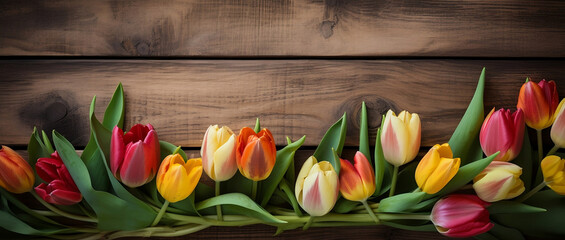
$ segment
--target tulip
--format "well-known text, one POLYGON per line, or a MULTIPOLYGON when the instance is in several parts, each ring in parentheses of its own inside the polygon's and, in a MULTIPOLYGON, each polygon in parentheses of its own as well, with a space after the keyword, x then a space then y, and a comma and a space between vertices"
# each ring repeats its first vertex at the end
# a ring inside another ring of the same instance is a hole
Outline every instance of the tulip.
POLYGON ((545 129, 553 124, 555 118, 555 114, 559 101, 558 95, 555 82, 542 80, 536 84, 528 79, 522 86, 520 90, 517 108, 523 110, 525 117, 525 121, 528 126, 537 130, 545 129))
POLYGON ((448 143, 440 145, 438 144, 434 145, 422 159, 418 165, 415 173, 415 177, 417 184, 422 191, 430 194, 434 194, 438 192, 455 176, 459 169, 460 165, 460 158, 453 158, 453 153, 448 143))
POLYGON ((565 195, 565 159, 561 159, 559 156, 551 155, 544 158, 541 163, 541 167, 545 182, 547 186, 557 193, 561 195, 565 195))
POLYGON ((415 158, 419 151, 421 135, 421 126, 418 114, 411 114, 406 111, 402 111, 397 117, 392 110, 389 110, 386 115, 381 135, 381 142, 384 156, 386 161, 397 167, 405 164, 411 161, 415 158))
POLYGON ((216 125, 209 127, 206 132, 203 141, 201 149, 202 162, 204 170, 210 178, 216 181, 224 181, 229 179, 234 176, 234 175, 238 169, 235 154, 235 135, 229 127, 224 126, 220 128, 216 125))
POLYGON ((276 158, 276 146, 272 135, 269 130, 264 128, 259 132, 255 134, 254 130, 248 127, 241 128, 241 130, 236 142, 236 160, 240 173, 245 177, 254 181, 258 181, 266 179, 270 174, 275 164, 276 158))
POLYGON ((519 109, 512 114, 509 110, 501 109, 494 112, 494 107, 484 121, 481 128, 480 135, 480 142, 483 152, 488 156, 500 151, 500 153, 493 161, 510 161, 517 157, 520 152, 522 146, 525 126, 524 125, 524 115, 521 109, 519 109))
POLYGON ((153 179, 156 173, 160 156, 160 147, 158 137, 152 125, 148 124, 146 126, 139 124, 135 124, 125 136, 121 128, 114 127, 111 140, 111 146, 110 165, 113 175, 124 184, 130 187, 137 187, 149 182, 153 179))
POLYGON ((50 158, 39 158, 35 165, 38 176, 48 184, 42 183, 35 188, 35 192, 45 201, 49 203, 61 205, 70 205, 78 203, 82 200, 82 196, 79 190, 66 167, 57 152, 55 151, 50 158))
POLYGON ((551 128, 551 133, 550 131, 551 138, 555 145, 560 148, 565 148, 565 114, 563 113, 565 108, 563 105, 565 104, 565 99, 563 99, 560 103, 556 111, 555 116, 555 120, 551 128))
POLYGON ((297 177, 295 188, 295 195, 299 204, 306 212, 312 216, 322 216, 328 213, 336 203, 339 191, 338 181, 338 176, 333 167, 328 161, 322 161, 318 163, 315 157, 311 156, 304 163, 297 177))
POLYGON ((10 192, 19 194, 30 191, 33 187, 35 180, 33 170, 27 161, 26 161, 17 153, 10 148, 6 146, 2 146, 0 150, 0 186, 10 192))
POLYGON ((364 201, 373 194, 376 188, 375 175, 373 168, 363 153, 358 151, 353 158, 355 163, 353 166, 349 160, 340 159, 341 167, 339 175, 340 191, 343 197, 352 201, 364 201))
POLYGON ((523 181, 519 178, 522 173, 522 168, 517 165, 508 162, 494 161, 489 164, 485 169, 474 178, 473 182, 473 187, 478 196, 483 200, 489 202, 493 202, 506 199, 510 199, 519 196, 525 189, 523 181))
POLYGON ((202 158, 197 158, 189 159, 186 163, 180 154, 175 154, 173 155, 168 155, 161 164, 157 175, 156 184, 159 192, 166 201, 173 203, 183 200, 191 194, 199 181, 202 174, 202 158))
POLYGON ((439 233, 449 237, 472 237, 489 231, 494 225, 494 224, 490 222, 488 210, 486 208, 489 204, 483 201, 474 195, 464 194, 453 194, 437 201, 434 206, 431 213, 431 220, 439 233))

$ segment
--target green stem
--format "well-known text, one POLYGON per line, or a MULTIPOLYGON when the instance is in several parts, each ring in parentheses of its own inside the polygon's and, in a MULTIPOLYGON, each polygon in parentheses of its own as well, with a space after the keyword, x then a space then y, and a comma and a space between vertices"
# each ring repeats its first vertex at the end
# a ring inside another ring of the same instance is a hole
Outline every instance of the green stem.
POLYGON ((362 201, 362 203, 365 207, 365 209, 366 209, 368 213, 375 222, 377 225, 381 222, 380 221, 376 215, 374 213, 372 208, 367 204, 367 203, 366 200, 362 201))
POLYGON ((394 166, 393 174, 392 179, 391 186, 389 194, 389 197, 393 196, 395 191, 396 185, 398 174, 399 166, 394 166))
POLYGON ((546 156, 553 155, 560 147, 558 145, 554 145, 554 147, 548 152, 546 156))
POLYGON ((316 218, 314 216, 310 216, 308 219, 308 220, 304 226, 303 225, 303 230, 305 230, 309 229, 313 222, 314 222, 314 218, 316 218))
POLYGON ((158 213, 156 217, 151 225, 151 227, 153 227, 157 225, 165 213, 167 208, 169 205, 169 201, 167 200, 166 199, 163 205, 158 213))
MULTIPOLYGON (((222 209, 221 205, 216 205, 217 217, 218 221, 223 221, 222 210, 222 209)), ((221 182, 217 181, 215 183, 215 196, 219 196, 220 194, 220 183, 221 182)))
POLYGON ((537 136, 538 154, 538 159, 540 164, 543 158, 543 147, 542 134, 542 130, 540 129, 538 130, 537 131, 537 136))
POLYGON ((66 217, 70 219, 86 222, 98 223, 97 219, 92 218, 84 216, 81 216, 65 212, 57 208, 46 202, 39 196, 38 196, 36 192, 32 190, 30 192, 40 203, 53 212, 61 216, 66 217))
POLYGON ((543 182, 531 190, 529 192, 518 199, 517 202, 521 203, 522 202, 523 202, 545 187, 546 186, 546 182, 543 182))
POLYGON ((253 201, 256 201, 257 190, 258 186, 258 181, 253 181, 252 188, 252 195, 251 197, 253 201))

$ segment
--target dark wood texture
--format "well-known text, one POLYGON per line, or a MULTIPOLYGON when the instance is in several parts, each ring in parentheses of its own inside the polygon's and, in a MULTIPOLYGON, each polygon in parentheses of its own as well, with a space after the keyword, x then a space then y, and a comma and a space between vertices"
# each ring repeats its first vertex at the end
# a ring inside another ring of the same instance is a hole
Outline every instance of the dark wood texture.
POLYGON ((560 0, 548 1, 507 0, 497 1, 474 0, 470 1, 418 1, 374 0, 352 1, 329 0, 237 1, 205 0, 183 1, 146 0, 142 1, 87 1, 46 1, 37 0, 33 1, 1 1, 0 9, 0 55, 57 56, 63 55, 120 56, 460 56, 503 57, 565 57, 565 4, 560 0))
MULTIPOLYGON (((482 66, 487 67, 485 104, 487 111, 494 107, 514 108, 520 86, 528 75, 537 81, 542 78, 557 79, 565 75, 565 61, 494 61, 438 60, 344 61, 312 60, 227 61, 207 60, 132 61, 126 60, 40 60, 36 61, 0 61, 0 90, 3 109, 0 113, 0 144, 25 145, 34 126, 46 130, 56 129, 78 146, 84 146, 89 137, 88 118, 89 106, 93 96, 98 95, 97 113, 100 118, 118 82, 124 82, 127 112, 125 124, 128 128, 135 123, 150 123, 155 126, 161 139, 187 147, 199 147, 204 133, 209 124, 227 124, 236 131, 244 126, 253 126, 256 117, 260 117, 263 126, 271 129, 279 146, 284 144, 285 135, 295 139, 307 134, 306 146, 315 146, 330 125, 347 112, 349 129, 346 145, 355 146, 358 141, 358 117, 362 101, 366 101, 369 109, 371 135, 373 140, 382 115, 390 108, 398 112, 403 109, 420 114, 422 121, 422 147, 447 141, 463 114, 473 94, 482 66)), ((561 96, 565 96, 565 84, 558 84, 561 96)))

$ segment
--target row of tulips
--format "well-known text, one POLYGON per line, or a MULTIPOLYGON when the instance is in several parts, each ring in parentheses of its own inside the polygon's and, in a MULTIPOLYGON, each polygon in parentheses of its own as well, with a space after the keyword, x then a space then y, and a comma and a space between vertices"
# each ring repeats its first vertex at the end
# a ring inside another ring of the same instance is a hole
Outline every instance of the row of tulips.
MULTIPOLYGON (((488 210, 501 205, 491 203, 518 198, 510 208, 522 211, 538 212, 545 210, 529 206, 522 203, 546 186, 559 194, 565 195, 565 160, 554 153, 560 148, 565 147, 565 116, 563 102, 559 103, 555 82, 542 80, 538 84, 528 80, 520 90, 516 111, 492 109, 485 119, 473 124, 464 119, 460 125, 467 129, 477 128, 477 135, 467 134, 447 143, 433 145, 414 168, 409 167, 420 151, 421 125, 419 114, 403 111, 396 115, 391 109, 385 114, 377 134, 374 161, 368 151, 368 140, 363 140, 363 132, 367 132, 365 107, 360 139, 360 150, 355 153, 352 162, 339 156, 345 136, 345 116, 330 128, 314 154, 305 161, 297 175, 292 172, 294 151, 286 155, 290 160, 283 164, 282 150, 277 151, 273 135, 267 128, 260 129, 258 120, 255 129, 244 127, 236 134, 227 126, 212 125, 205 131, 200 152, 201 158, 187 159, 180 146, 176 150, 166 149, 153 126, 137 124, 125 133, 116 122, 111 130, 106 126, 109 138, 106 153, 99 135, 105 128, 91 114, 92 136, 98 146, 99 157, 113 181, 120 181, 127 189, 113 183, 111 195, 100 194, 88 177, 77 174, 87 168, 93 175, 93 164, 69 154, 63 140, 54 132, 55 151, 45 133, 40 145, 49 156, 30 159, 36 169, 9 147, 3 146, 0 152, 0 187, 14 194, 31 192, 41 204, 60 216, 89 223, 98 223, 99 234, 91 237, 116 237, 153 234, 157 236, 171 236, 185 234, 200 230, 212 225, 227 226, 237 225, 237 220, 223 216, 223 211, 234 214, 230 204, 239 206, 255 213, 261 215, 261 221, 279 227, 280 231, 302 226, 306 229, 317 222, 339 225, 340 221, 349 222, 348 214, 363 214, 361 222, 371 222, 409 229, 424 229, 421 220, 430 221, 438 232, 450 237, 471 237, 491 231, 495 225, 488 210), (539 166, 544 180, 525 194, 527 188, 521 178, 523 167, 511 162, 520 156, 526 134, 526 125, 537 131, 539 166), (100 199, 133 205, 142 212, 147 211, 151 224, 143 222, 138 226, 105 226, 101 223, 113 206, 100 204, 100 199), (215 195, 196 203, 195 197, 203 170, 215 183, 215 195), (251 183, 251 194, 225 193, 220 189, 222 182, 236 182, 245 193, 245 181, 234 179, 238 173, 251 183), (475 159, 477 154, 464 154, 457 145, 465 139, 477 139, 486 158, 475 159), (397 193, 396 186, 402 172, 409 172, 413 171, 411 177, 417 186, 414 191, 397 193), (544 159, 540 131, 551 126, 551 138, 555 144, 544 159), (269 194, 276 192, 287 202, 283 205, 269 198, 258 201, 258 192, 269 194), (77 206, 86 214, 80 215, 66 212, 60 205, 77 206), (198 212, 215 206, 214 221, 198 212), (259 183, 274 184, 272 188, 257 189, 259 183), (161 195, 162 199, 151 195, 152 188, 161 195), (305 221, 301 209, 310 215, 305 221), (388 197, 381 194, 388 192, 388 197)), ((38 212, 17 204, 16 200, 2 190, 2 196, 27 212, 38 212)), ((93 234, 83 229, 54 222, 60 226, 86 234, 93 234)), ((475 96, 482 96, 484 77, 484 69, 475 96)), ((482 97, 479 102, 473 100, 469 107, 482 108, 482 97)), ((0 217, 15 220, 1 208, 0 217)), ((240 225, 259 223, 245 220, 240 225)), ((17 233, 29 234, 19 228, 15 228, 17 233)), ((35 216, 41 220, 50 215, 35 216)), ((58 236, 52 232, 43 235, 58 236)), ((89 176, 94 180, 100 176, 89 176)))

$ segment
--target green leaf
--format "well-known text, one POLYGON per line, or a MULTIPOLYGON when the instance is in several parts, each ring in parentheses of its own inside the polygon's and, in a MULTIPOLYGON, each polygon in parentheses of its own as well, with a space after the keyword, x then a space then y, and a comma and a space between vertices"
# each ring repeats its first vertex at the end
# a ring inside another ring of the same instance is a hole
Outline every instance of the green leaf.
POLYGON ((390 187, 392 175, 391 171, 392 171, 390 164, 385 160, 384 155, 382 148, 381 141, 381 135, 382 127, 384 123, 385 116, 383 114, 381 124, 377 132, 375 144, 375 158, 374 160, 375 174, 376 190, 373 196, 379 196, 387 192, 390 187))
POLYGON ((449 141, 454 156, 460 157, 463 164, 467 163, 472 160, 468 156, 470 149, 474 144, 473 143, 479 133, 484 117, 484 111, 483 102, 485 79, 485 72, 486 68, 483 68, 473 97, 465 113, 453 134, 449 141))
POLYGON ((48 229, 40 230, 32 227, 27 224, 18 218, 5 211, 0 211, 0 227, 13 232, 26 235, 35 235, 44 236, 64 232, 68 232, 68 229, 48 229))
POLYGON ((54 151, 53 146, 52 146, 50 141, 46 133, 42 129, 41 133, 42 131, 42 136, 43 142, 45 146, 49 153, 53 153, 54 151))
MULTIPOLYGON (((40 138, 39 138, 37 129, 34 127, 32 134, 28 143, 27 149, 28 155, 28 163, 33 167, 31 168, 35 169, 35 165, 38 159, 41 158, 49 158, 50 154, 40 138)), ((38 173, 34 171, 35 179, 34 187, 35 186, 36 186, 43 182, 41 178, 36 174, 38 173)))
MULTIPOLYGON (((163 159, 174 152, 178 146, 176 146, 171 143, 161 140, 159 141, 160 147, 160 151, 161 155, 160 158, 163 159)), ((178 153, 182 156, 182 158, 186 161, 188 158, 185 152, 181 149, 178 153)))
POLYGON ((229 193, 225 194, 205 200, 196 204, 196 209, 199 210, 212 207, 219 205, 223 205, 227 209, 235 210, 239 214, 248 216, 255 217, 267 223, 285 223, 287 222, 278 219, 273 216, 268 212, 262 208, 247 196, 243 194, 239 193, 229 193), (230 205, 241 207, 241 211, 237 210, 237 208, 229 208, 229 204, 230 205))
POLYGON ((334 212, 339 213, 347 213, 351 211, 356 207, 359 206, 360 202, 356 202, 348 200, 344 198, 339 198, 336 203, 333 209, 334 212))
MULTIPOLYGON (((285 178, 288 183, 289 187, 291 190, 291 192, 294 192, 294 188, 296 179, 295 168, 295 161, 291 161, 289 166, 285 174, 285 178)), ((287 139, 287 145, 292 143, 292 141, 288 136, 287 139)))
POLYGON ((541 208, 532 206, 522 203, 520 203, 512 201, 501 201, 493 203, 489 206, 488 205, 488 210, 491 215, 497 214, 516 213, 531 213, 546 212, 546 209, 541 208))
POLYGON ((108 105, 104 114, 103 125, 107 128, 111 130, 116 126, 123 129, 124 114, 125 110, 124 105, 125 101, 124 96, 123 87, 121 83, 119 83, 108 105))
POLYGON ((525 239, 521 232, 516 229, 506 227, 500 224, 494 223, 493 227, 488 233, 494 237, 494 239, 505 240, 525 240, 525 239))
POLYGON ((96 213, 98 220, 98 228, 102 230, 112 231, 113 230, 136 230, 150 225, 156 216, 156 212, 152 210, 149 206, 133 201, 127 201, 119 198, 107 192, 99 191, 93 189, 88 170, 77 154, 71 143, 58 133, 53 131, 53 138, 55 146, 70 174, 84 198, 96 213))
POLYGON ((527 135, 527 131, 524 135, 524 139, 520 153, 512 162, 513 163, 521 167, 522 167, 522 174, 519 178, 523 180, 526 193, 532 188, 532 184, 534 179, 533 170, 534 168, 532 159, 537 159, 532 156, 532 148, 528 134, 527 135))
POLYGON ((294 192, 290 187, 285 178, 280 183, 279 185, 281 190, 286 194, 294 211, 297 216, 302 216, 302 212, 301 211, 294 192))
MULTIPOLYGON (((331 164, 334 168, 339 177, 339 173, 341 168, 341 163, 340 158, 334 148, 333 148, 331 149, 333 154, 332 158, 328 159, 327 161, 331 163, 331 164)), ((319 159, 318 161, 320 161, 319 159)))
POLYGON ((255 133, 257 133, 261 130, 260 121, 258 117, 256 120, 256 123, 254 129, 255 133))
POLYGON ((430 212, 437 201, 441 197, 435 197, 421 202, 417 204, 409 209, 407 210, 410 212, 430 212))
POLYGON ((423 192, 414 192, 412 193, 408 193, 400 194, 390 197, 381 200, 378 209, 379 212, 390 212, 388 213, 402 212, 414 206, 420 202, 424 197, 427 194, 423 192))
POLYGON ((427 198, 431 198, 437 196, 442 196, 452 192, 462 187, 468 183, 477 175, 486 168, 499 153, 498 152, 488 157, 468 164, 460 168, 456 175, 452 179, 442 190, 435 194, 427 195, 426 199, 427 198))
POLYGON ((49 223, 55 225, 62 225, 48 218, 37 213, 31 209, 25 204, 21 202, 15 197, 2 188, 0 188, 0 197, 1 197, 5 199, 18 208, 27 214, 36 218, 46 223, 49 223))
POLYGON ((415 172, 418 165, 418 161, 414 161, 405 165, 402 169, 398 174, 398 176, 396 186, 396 193, 400 193, 411 192, 416 188, 417 189, 418 188, 417 184, 415 180, 415 172))
POLYGON ((278 151, 276 155, 276 161, 272 171, 268 178, 263 181, 261 185, 259 199, 262 206, 266 206, 274 192, 283 178, 290 165, 294 160, 294 156, 297 149, 304 143, 306 136, 303 136, 302 138, 278 151))
POLYGON ((368 161, 371 162, 370 146, 369 141, 368 120, 366 106, 365 102, 362 103, 361 116, 360 130, 359 143, 359 151, 364 154, 368 161))
POLYGON ((335 123, 329 128, 316 149, 313 155, 319 161, 332 161, 334 153, 332 151, 332 147, 339 157, 341 154, 344 144, 346 135, 347 123, 346 112, 344 115, 335 123))

